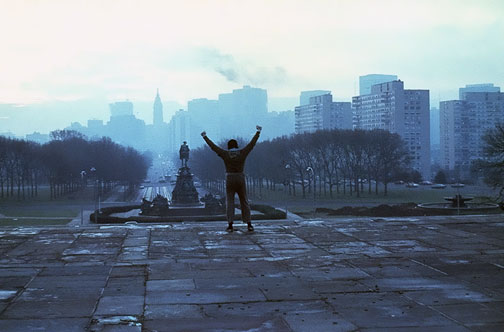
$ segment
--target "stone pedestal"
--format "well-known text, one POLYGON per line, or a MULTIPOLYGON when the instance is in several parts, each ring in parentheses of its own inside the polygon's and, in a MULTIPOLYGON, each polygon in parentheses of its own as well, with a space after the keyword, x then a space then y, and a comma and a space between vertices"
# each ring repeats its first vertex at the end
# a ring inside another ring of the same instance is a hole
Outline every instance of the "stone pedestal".
POLYGON ((190 171, 189 167, 185 166, 179 169, 177 176, 176 184, 174 189, 172 193, 172 205, 199 205, 198 193, 194 185, 193 177, 190 171))

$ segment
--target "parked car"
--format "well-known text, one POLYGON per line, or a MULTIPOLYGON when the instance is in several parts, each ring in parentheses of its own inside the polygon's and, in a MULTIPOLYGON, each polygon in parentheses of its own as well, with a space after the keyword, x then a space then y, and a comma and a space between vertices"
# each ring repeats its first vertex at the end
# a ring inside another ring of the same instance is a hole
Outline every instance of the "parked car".
POLYGON ((435 184, 430 187, 433 189, 442 189, 446 188, 446 185, 442 184, 435 184))
POLYGON ((462 183, 454 183, 456 184, 452 184, 451 187, 454 188, 463 188, 465 185, 462 183))
POLYGON ((404 184, 404 181, 400 180, 399 181, 395 181, 394 184, 396 184, 400 185, 404 184))
POLYGON ((420 185, 430 185, 434 184, 430 181, 424 181, 420 182, 420 185))
POLYGON ((409 188, 417 188, 419 185, 418 184, 413 182, 410 182, 406 184, 406 187, 409 188))

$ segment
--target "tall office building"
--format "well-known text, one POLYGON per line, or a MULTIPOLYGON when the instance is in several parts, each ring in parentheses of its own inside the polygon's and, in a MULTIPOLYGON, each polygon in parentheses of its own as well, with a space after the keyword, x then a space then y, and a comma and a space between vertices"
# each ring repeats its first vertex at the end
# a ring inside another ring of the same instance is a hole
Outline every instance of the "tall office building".
POLYGON ((189 146, 193 149, 195 143, 197 143, 196 136, 194 132, 191 127, 191 120, 188 112, 181 109, 175 113, 171 119, 168 125, 168 130, 169 134, 168 145, 167 150, 173 153, 178 153, 181 144, 186 141, 189 146))
POLYGON ((122 102, 118 102, 110 104, 111 116, 109 121, 107 124, 107 135, 119 143, 125 145, 141 149, 145 148, 144 142, 146 133, 144 121, 136 118, 133 112, 133 103, 127 101, 122 102))
POLYGON ((329 94, 331 93, 331 91, 325 90, 311 90, 309 91, 302 91, 300 94, 300 99, 299 104, 300 106, 307 105, 310 103, 310 98, 315 96, 319 96, 329 94))
POLYGON ((232 93, 220 94, 218 102, 218 112, 220 119, 220 124, 221 138, 240 137, 247 135, 256 125, 261 123, 267 118, 267 92, 263 89, 245 86, 241 89, 235 89, 232 93))
MULTIPOLYGON (((219 140, 220 138, 220 125, 219 108, 219 104, 217 100, 211 100, 204 98, 194 99, 188 102, 187 107, 189 117, 190 117, 192 126, 195 132, 201 133, 204 129, 212 139, 219 140)), ((204 144, 204 140, 197 140, 193 144, 194 148, 204 144)))
POLYGON ((352 111, 350 102, 333 102, 332 95, 329 93, 322 95, 317 95, 310 97, 308 105, 303 105, 295 107, 295 132, 297 133, 316 132, 317 130, 332 129, 352 129, 352 111))
POLYGON ((487 83, 483 84, 471 84, 465 85, 467 86, 463 88, 459 88, 459 100, 465 100, 466 98, 466 93, 471 92, 500 92, 500 87, 494 86, 494 84, 490 83, 487 83))
MULTIPOLYGON (((461 100, 440 101, 440 152, 441 166, 448 171, 454 171, 454 176, 463 179, 469 177, 471 164, 476 159, 484 158, 484 144, 482 137, 489 129, 493 129, 497 123, 504 123, 504 93, 500 92, 500 88, 487 84, 485 89, 490 88, 491 92, 476 92, 467 90, 468 86, 461 88, 461 100)), ((478 85, 478 89, 482 88, 482 85, 478 85)))
POLYGON ((124 101, 120 102, 117 102, 109 104, 110 111, 111 113, 111 117, 128 116, 133 116, 133 105, 134 104, 129 101, 124 101))
POLYGON ((399 80, 389 82, 373 85, 369 94, 357 96, 352 98, 352 106, 354 113, 353 124, 355 128, 367 130, 378 129, 386 130, 400 135, 405 143, 412 160, 412 167, 421 173, 424 179, 431 179, 430 166, 430 130, 429 107, 429 90, 405 90, 403 82, 399 80))
POLYGON ((371 93, 371 87, 374 85, 398 80, 397 75, 372 74, 367 74, 369 75, 360 76, 359 79, 359 95, 366 95, 371 93))
POLYGON ((163 124, 163 107, 159 94, 159 89, 157 89, 157 92, 153 106, 153 125, 155 126, 159 126, 163 124))

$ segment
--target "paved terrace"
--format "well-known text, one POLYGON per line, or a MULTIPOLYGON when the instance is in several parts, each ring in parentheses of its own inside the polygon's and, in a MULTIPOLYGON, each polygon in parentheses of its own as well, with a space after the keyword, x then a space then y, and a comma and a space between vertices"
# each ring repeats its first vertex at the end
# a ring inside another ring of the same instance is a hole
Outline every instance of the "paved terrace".
POLYGON ((471 217, 430 217, 393 219, 347 218, 305 221, 301 220, 256 222, 256 233, 246 233, 244 224, 237 224, 238 231, 227 235, 224 222, 177 223, 164 225, 146 225, 22 228, 0 228, 0 331, 239 331, 504 331, 504 217, 495 215, 471 217))

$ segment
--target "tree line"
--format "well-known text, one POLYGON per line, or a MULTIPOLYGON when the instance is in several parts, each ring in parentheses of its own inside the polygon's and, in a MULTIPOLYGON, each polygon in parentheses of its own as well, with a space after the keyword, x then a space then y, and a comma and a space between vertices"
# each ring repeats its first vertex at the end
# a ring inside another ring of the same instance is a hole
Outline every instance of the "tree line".
POLYGON ((131 188, 142 182, 146 175, 151 162, 147 158, 131 147, 124 147, 111 141, 111 139, 104 137, 99 140, 87 140, 85 136, 75 131, 61 130, 51 132, 52 141, 42 145, 28 141, 8 138, 0 136, 0 198, 16 197, 20 199, 38 196, 39 184, 48 184, 50 188, 50 198, 53 199, 82 188, 90 181, 94 181, 99 190, 106 190, 116 183, 128 184, 131 188))
MULTIPOLYGON (((249 191, 259 190, 264 186, 273 191, 279 185, 283 185, 290 195, 300 194, 304 197, 311 193, 321 196, 327 194, 332 198, 334 193, 360 196, 363 191, 379 193, 379 183, 383 184, 383 194, 387 195, 388 184, 396 179, 421 181, 420 174, 410 168, 410 158, 404 143, 399 135, 383 130, 324 130, 315 132, 282 137, 258 143, 248 158, 245 170, 249 191)), ((206 145, 191 152, 191 167, 198 178, 209 187, 223 192, 224 166, 221 160, 206 145)), ((238 146, 242 147, 249 142, 240 138, 238 146)), ((218 145, 226 148, 226 141, 221 141, 218 145)))

